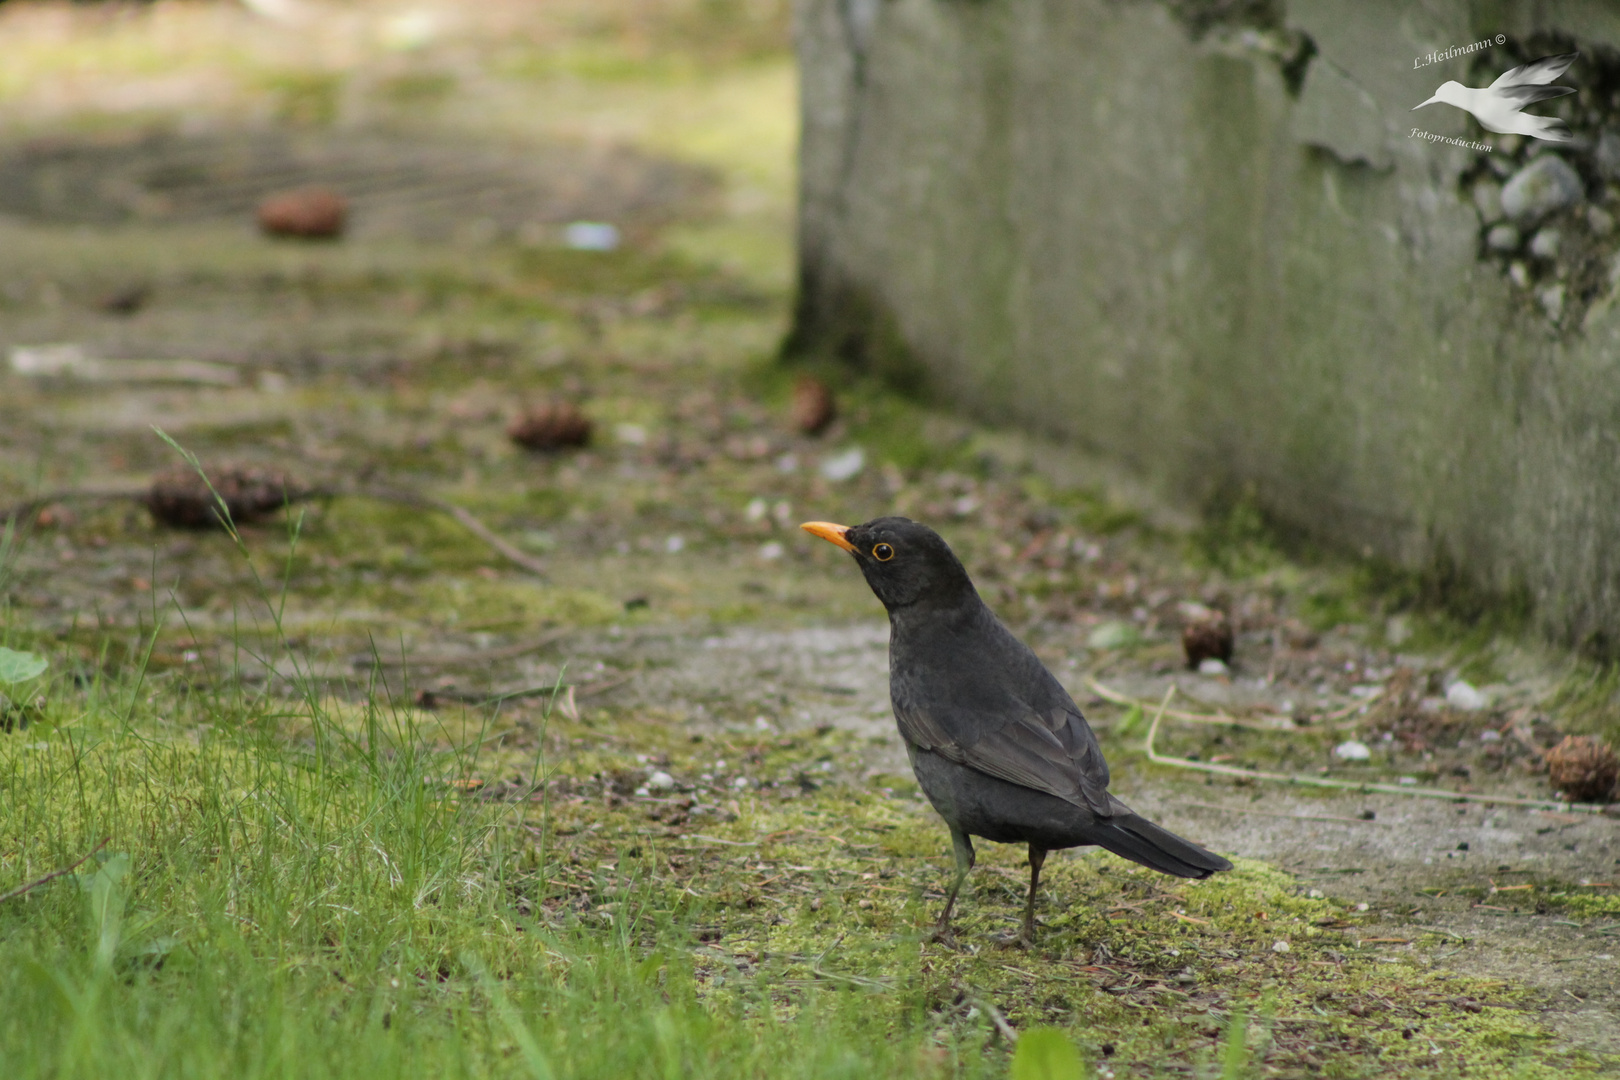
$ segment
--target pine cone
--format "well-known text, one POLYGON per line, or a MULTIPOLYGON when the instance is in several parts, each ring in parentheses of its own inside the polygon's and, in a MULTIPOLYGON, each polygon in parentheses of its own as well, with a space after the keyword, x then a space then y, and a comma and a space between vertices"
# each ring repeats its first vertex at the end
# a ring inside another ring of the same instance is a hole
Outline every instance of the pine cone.
POLYGON ((1182 643, 1189 668, 1197 668, 1206 659, 1217 659, 1224 663, 1230 663, 1234 649, 1234 634, 1230 621, 1224 613, 1215 611, 1203 617, 1192 619, 1185 623, 1182 630, 1182 643))
POLYGON ((1584 803, 1608 803, 1614 792, 1616 781, 1620 776, 1620 760, 1602 740, 1593 736, 1568 736, 1545 754, 1552 786, 1572 801, 1584 803))
POLYGON ((836 404, 831 390, 823 383, 815 378, 806 376, 798 380, 793 391, 789 418, 796 429, 806 435, 818 435, 828 427, 836 417, 836 404))
POLYGON ((507 433, 514 443, 531 450, 546 451, 586 445, 591 437, 592 423, 575 405, 566 402, 551 402, 530 409, 508 425, 507 433))
POLYGON ((190 465, 173 467, 154 478, 146 499, 147 508, 156 523, 178 528, 205 529, 222 525, 218 498, 223 499, 234 524, 251 523, 309 494, 304 485, 278 470, 254 466, 223 465, 205 468, 213 491, 190 465))
POLYGON ((261 201, 257 210, 258 225, 266 235, 310 239, 329 239, 341 236, 346 226, 348 210, 347 200, 331 189, 320 187, 306 187, 269 195, 261 201))

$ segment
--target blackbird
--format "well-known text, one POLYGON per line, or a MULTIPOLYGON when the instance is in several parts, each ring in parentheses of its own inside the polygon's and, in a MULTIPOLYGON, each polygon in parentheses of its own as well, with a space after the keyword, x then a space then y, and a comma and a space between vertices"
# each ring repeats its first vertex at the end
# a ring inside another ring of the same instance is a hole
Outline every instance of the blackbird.
POLYGON ((975 860, 971 837, 1028 845, 1031 873, 1021 938, 1033 941, 1034 902, 1043 861, 1049 851, 1092 844, 1166 874, 1199 879, 1233 867, 1229 861, 1144 819, 1108 793, 1109 771, 1096 738, 1074 701, 1033 652, 1013 635, 980 598, 962 563, 934 530, 903 517, 882 517, 854 527, 814 521, 800 527, 850 552, 890 617, 890 686, 893 711, 920 787, 951 830, 957 868, 933 935, 947 938, 954 900, 975 860))

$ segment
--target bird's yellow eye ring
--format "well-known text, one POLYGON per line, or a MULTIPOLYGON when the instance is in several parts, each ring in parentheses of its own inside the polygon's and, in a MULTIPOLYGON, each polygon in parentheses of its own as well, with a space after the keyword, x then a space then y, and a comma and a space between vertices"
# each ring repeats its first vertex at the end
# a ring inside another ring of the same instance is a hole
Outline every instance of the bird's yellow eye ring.
POLYGON ((895 552, 891 545, 884 543, 879 543, 873 547, 872 552, 873 557, 879 561, 890 561, 894 556, 895 552))

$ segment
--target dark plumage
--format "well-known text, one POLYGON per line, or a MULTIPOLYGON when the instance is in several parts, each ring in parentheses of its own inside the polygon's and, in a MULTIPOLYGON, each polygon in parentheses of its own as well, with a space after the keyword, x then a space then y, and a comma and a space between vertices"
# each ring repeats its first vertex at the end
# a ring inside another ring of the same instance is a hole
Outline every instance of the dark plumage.
POLYGON ((1031 878, 1022 934, 1032 938, 1034 901, 1042 864, 1048 851, 1093 844, 1166 874, 1197 879, 1232 867, 1228 861, 1145 820, 1108 793, 1109 771, 1095 736, 1074 701, 1030 649, 1017 639, 983 603, 961 563, 937 532, 903 517, 884 517, 851 528, 813 521, 802 528, 850 551, 890 617, 890 700, 921 789, 951 829, 958 868, 935 932, 945 936, 956 894, 975 860, 971 837, 1029 845, 1031 878))

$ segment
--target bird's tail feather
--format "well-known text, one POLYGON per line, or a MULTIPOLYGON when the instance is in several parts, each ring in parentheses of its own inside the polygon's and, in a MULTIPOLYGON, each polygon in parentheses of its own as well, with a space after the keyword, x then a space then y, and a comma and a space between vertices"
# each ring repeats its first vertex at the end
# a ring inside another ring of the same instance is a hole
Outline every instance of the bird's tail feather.
POLYGON ((1187 878, 1207 878, 1213 873, 1232 869, 1232 864, 1226 859, 1180 837, 1134 813, 1124 813, 1099 822, 1087 840, 1117 855, 1166 874, 1187 878))
POLYGON ((1565 122, 1557 118, 1535 116, 1531 114, 1524 114, 1526 120, 1531 122, 1525 125, 1523 133, 1542 140, 1553 142, 1572 142, 1573 134, 1565 122))

